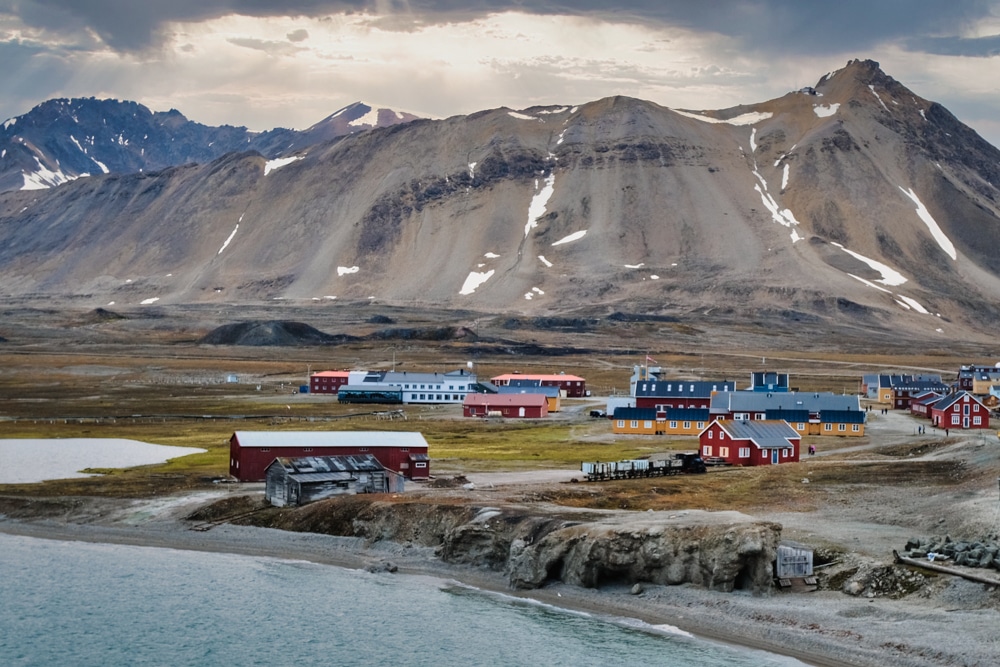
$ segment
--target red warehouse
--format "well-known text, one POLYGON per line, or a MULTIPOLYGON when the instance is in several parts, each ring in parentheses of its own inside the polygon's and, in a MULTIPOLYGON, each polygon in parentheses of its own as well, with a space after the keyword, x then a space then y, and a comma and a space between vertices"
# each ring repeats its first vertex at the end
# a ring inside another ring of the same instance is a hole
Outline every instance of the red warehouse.
POLYGON ((548 416, 548 402, 546 396, 539 394, 468 394, 463 403, 463 414, 467 417, 493 417, 518 418, 542 418, 548 416))
POLYGON ((574 375, 561 374, 531 374, 511 373, 490 378, 493 384, 499 386, 509 386, 513 382, 524 380, 537 381, 543 386, 554 386, 565 392, 565 396, 570 398, 577 397, 583 397, 587 395, 585 379, 574 375))
POLYGON ((932 404, 928 408, 928 414, 933 425, 941 429, 990 429, 990 414, 988 408, 975 396, 963 390, 949 395, 932 404))
POLYGON ((230 475, 241 482, 264 481, 266 468, 277 458, 298 458, 322 456, 342 456, 372 454, 386 468, 411 479, 428 479, 430 470, 427 442, 420 432, 351 432, 347 431, 325 432, 295 432, 236 431, 230 439, 230 475))
POLYGON ((311 374, 309 389, 310 393, 324 393, 337 394, 341 386, 348 384, 350 371, 323 371, 311 374))
POLYGON ((784 420, 760 420, 748 421, 728 420, 712 422, 699 436, 702 459, 716 458, 723 459, 731 465, 752 466, 799 462, 801 436, 784 420))

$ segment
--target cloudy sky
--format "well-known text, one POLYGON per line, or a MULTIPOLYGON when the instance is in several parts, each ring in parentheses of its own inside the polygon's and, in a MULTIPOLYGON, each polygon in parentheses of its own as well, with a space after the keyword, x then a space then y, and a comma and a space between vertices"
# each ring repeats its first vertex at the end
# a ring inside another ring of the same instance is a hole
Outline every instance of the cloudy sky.
POLYGON ((577 104, 620 93, 679 108, 713 109, 766 100, 817 82, 821 76, 855 58, 879 60, 884 71, 922 97, 940 102, 991 142, 1000 147, 1000 0, 841 0, 836 3, 777 0, 286 0, 0 0, 0 119, 18 116, 47 98, 91 96, 136 100, 156 111, 176 108, 193 120, 209 124, 229 123, 261 130, 279 126, 303 129, 355 100, 435 118, 504 106, 521 109, 536 104, 577 104))

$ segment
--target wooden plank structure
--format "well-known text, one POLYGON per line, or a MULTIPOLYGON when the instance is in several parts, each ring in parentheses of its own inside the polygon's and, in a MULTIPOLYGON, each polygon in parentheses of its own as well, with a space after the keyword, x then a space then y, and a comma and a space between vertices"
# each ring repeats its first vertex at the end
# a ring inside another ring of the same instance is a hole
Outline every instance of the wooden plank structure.
POLYGON ((349 494, 402 492, 403 477, 388 470, 371 454, 360 455, 303 457, 299 458, 277 457, 265 471, 265 498, 272 506, 300 505, 330 497, 349 494))

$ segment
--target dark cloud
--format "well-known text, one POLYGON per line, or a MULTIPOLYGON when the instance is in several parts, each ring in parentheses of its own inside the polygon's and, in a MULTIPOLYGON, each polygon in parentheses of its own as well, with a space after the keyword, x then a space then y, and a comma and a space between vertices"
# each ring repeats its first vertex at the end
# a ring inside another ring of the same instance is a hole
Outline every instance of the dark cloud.
POLYGON ((1000 35, 994 35, 985 37, 973 38, 949 37, 914 38, 906 41, 906 45, 910 50, 940 55, 974 57, 990 57, 1000 55, 1000 35))
POLYGON ((297 29, 287 34, 286 36, 289 41, 296 43, 304 41, 309 38, 309 34, 307 30, 303 29, 297 29))
POLYGON ((716 0, 712 2, 693 2, 686 0, 624 0, 612 5, 598 0, 575 0, 571 3, 537 0, 170 0, 163 2, 135 0, 0 0, 0 12, 15 14, 28 24, 53 30, 90 28, 115 50, 134 51, 156 46, 162 35, 162 25, 169 21, 196 21, 235 13, 253 16, 320 16, 331 13, 390 8, 396 13, 428 23, 471 19, 495 11, 514 10, 542 14, 588 15, 629 22, 670 24, 697 30, 709 30, 733 38, 736 46, 761 53, 835 53, 863 51, 887 40, 904 41, 913 48, 953 49, 974 55, 991 52, 980 45, 946 43, 978 18, 1000 13, 1000 0, 878 0, 842 0, 836 3, 815 3, 798 0, 716 0), (943 43, 920 38, 944 38, 943 43))

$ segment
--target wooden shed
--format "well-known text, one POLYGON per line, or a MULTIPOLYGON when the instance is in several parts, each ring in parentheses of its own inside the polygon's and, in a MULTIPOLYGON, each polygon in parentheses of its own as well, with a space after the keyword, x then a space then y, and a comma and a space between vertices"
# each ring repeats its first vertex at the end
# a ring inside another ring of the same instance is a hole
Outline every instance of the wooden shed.
POLYGON ((548 403, 546 397, 540 394, 468 394, 463 404, 463 414, 467 417, 540 418, 546 417, 548 413, 548 403))
POLYGON ((403 478, 388 470, 371 454, 351 456, 324 456, 293 458, 277 457, 265 470, 265 498, 272 506, 300 505, 338 495, 349 495, 369 493, 403 492, 403 478))

